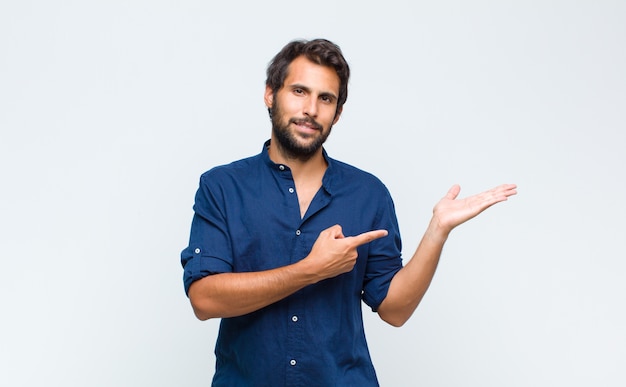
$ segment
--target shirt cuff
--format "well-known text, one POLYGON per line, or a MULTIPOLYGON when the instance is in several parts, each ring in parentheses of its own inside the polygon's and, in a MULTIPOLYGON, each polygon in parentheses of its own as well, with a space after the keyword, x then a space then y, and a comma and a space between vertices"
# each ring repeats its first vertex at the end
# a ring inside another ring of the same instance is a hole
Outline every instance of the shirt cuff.
POLYGON ((227 272, 232 272, 232 268, 229 263, 217 257, 203 256, 197 256, 187 262, 184 268, 184 281, 185 293, 188 295, 189 288, 193 282, 210 275, 227 272))

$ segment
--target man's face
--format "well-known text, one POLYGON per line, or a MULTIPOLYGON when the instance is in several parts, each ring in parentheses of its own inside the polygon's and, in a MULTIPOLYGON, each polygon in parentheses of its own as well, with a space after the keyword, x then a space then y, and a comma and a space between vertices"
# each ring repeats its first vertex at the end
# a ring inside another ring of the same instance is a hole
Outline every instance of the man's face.
POLYGON ((266 87, 265 98, 266 105, 272 109, 272 136, 286 156, 306 160, 320 150, 331 131, 332 125, 338 121, 340 112, 337 112, 337 100, 339 89, 339 78, 333 68, 315 64, 301 55, 289 65, 288 72, 282 88, 275 93, 270 89, 266 87))

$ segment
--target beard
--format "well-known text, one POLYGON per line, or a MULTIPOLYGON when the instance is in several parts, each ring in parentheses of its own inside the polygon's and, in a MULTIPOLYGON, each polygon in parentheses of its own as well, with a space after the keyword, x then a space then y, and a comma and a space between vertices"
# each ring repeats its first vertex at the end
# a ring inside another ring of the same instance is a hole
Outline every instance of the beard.
POLYGON ((311 158, 322 146, 328 137, 332 128, 331 124, 326 131, 323 126, 310 117, 300 118, 291 118, 285 123, 283 123, 283 114, 275 98, 271 113, 272 131, 277 142, 280 148, 286 157, 305 161, 311 158), (297 124, 306 123, 317 129, 318 133, 305 136, 299 135, 289 128, 292 123, 297 124), (308 140, 305 144, 297 137, 303 137, 308 140))

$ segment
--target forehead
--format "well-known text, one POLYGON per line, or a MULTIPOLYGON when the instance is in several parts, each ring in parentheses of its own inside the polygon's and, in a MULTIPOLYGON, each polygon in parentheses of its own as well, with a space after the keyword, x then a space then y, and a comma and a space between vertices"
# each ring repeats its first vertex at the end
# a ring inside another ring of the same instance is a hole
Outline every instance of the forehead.
POLYGON ((319 65, 311 61, 304 56, 299 56, 290 63, 287 74, 283 86, 298 85, 306 86, 312 89, 328 92, 338 95, 340 80, 334 68, 327 66, 319 65))

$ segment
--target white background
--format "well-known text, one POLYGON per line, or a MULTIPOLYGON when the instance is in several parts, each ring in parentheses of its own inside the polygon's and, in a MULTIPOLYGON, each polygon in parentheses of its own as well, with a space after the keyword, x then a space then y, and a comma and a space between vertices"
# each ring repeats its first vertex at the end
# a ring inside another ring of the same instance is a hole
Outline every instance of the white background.
POLYGON ((248 2, 172 1, 3 1, 0 6, 0 306, 0 385, 9 386, 207 386, 213 373, 213 347, 219 321, 197 322, 183 292, 179 253, 187 242, 198 175, 213 166, 258 153, 271 131, 262 98, 267 62, 291 39, 325 37, 339 43, 353 70, 345 112, 326 145, 330 155, 374 173, 386 183, 395 200, 408 260, 428 222, 432 207, 454 182, 462 185, 461 197, 507 182, 518 183, 520 194, 453 232, 429 292, 413 318, 403 328, 391 328, 365 309, 370 348, 382 386, 626 386, 626 231, 625 180, 626 110, 626 4, 622 1, 385 1, 248 2))

